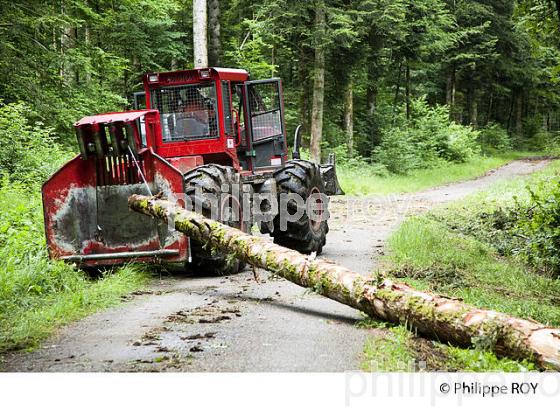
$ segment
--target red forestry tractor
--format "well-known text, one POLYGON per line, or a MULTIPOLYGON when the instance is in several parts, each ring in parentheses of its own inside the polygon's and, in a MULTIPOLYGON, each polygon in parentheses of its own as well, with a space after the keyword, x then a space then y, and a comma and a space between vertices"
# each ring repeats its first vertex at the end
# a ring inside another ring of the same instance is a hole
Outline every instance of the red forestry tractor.
MULTIPOLYGON (((325 244, 328 227, 326 218, 310 218, 308 207, 299 210, 299 216, 282 223, 278 207, 271 206, 270 201, 282 194, 297 194, 305 200, 317 193, 331 195, 343 194, 338 184, 333 156, 329 158, 329 164, 319 165, 299 158, 299 126, 294 141, 293 160, 288 160, 281 79, 250 81, 246 70, 215 68, 146 74, 144 78, 144 93, 135 94, 136 108, 145 105, 145 109, 84 117, 75 124, 80 153, 54 174, 42 187, 46 236, 50 257, 76 263, 84 268, 120 264, 128 261, 186 263, 206 270, 231 273, 239 270, 240 264, 210 250, 148 217, 129 211, 126 201, 131 194, 161 194, 166 197, 187 198, 200 205, 199 211, 223 222, 249 232, 255 222, 249 207, 270 215, 256 222, 261 232, 270 234, 276 243, 304 253, 321 252, 325 244), (214 213, 210 212, 209 195, 221 198, 214 213), (250 196, 250 201, 241 200, 239 192, 250 196)), ((324 210, 327 201, 315 199, 314 209, 324 210)), ((303 205, 289 200, 287 208, 303 205)), ((290 215, 297 214, 298 209, 290 209, 290 215)))

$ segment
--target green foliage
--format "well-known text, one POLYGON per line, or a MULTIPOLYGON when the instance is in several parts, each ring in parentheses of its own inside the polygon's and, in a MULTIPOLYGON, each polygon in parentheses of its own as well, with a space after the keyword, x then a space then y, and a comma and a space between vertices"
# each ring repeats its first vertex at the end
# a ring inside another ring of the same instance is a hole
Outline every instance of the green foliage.
POLYGON ((94 4, 84 0, 46 1, 26 0, 17 2, 2 1, 0 21, 0 94, 6 102, 22 101, 33 108, 35 115, 50 128, 54 128, 61 140, 72 141, 71 125, 82 116, 93 113, 119 110, 125 107, 127 96, 141 85, 139 75, 152 70, 162 70, 172 64, 187 65, 185 50, 191 48, 184 45, 182 31, 177 29, 176 23, 181 17, 181 3, 174 0, 153 0, 109 2, 101 1, 94 4))
POLYGON ((267 62, 266 54, 270 52, 272 45, 267 40, 267 25, 265 21, 259 21, 255 19, 247 19, 242 26, 247 32, 252 34, 240 40, 236 38, 230 39, 230 50, 226 52, 226 57, 230 59, 235 67, 242 67, 248 71, 252 77, 256 79, 269 77, 275 70, 276 66, 267 62))
POLYGON ((434 167, 446 161, 453 162, 464 162, 471 158, 480 151, 477 142, 478 132, 469 127, 463 126, 450 122, 448 108, 443 106, 429 107, 424 98, 413 102, 413 117, 407 121, 402 119, 403 126, 390 128, 384 134, 381 145, 375 151, 375 160, 384 165, 392 172, 405 174, 415 169, 434 167))
MULTIPOLYGON (((548 175, 558 169, 557 164, 553 169, 531 177, 530 181, 538 185, 541 178, 547 188, 537 201, 525 188, 524 183, 508 183, 495 192, 479 194, 449 209, 443 209, 424 216, 408 219, 390 239, 389 245, 394 274, 419 288, 442 291, 451 296, 462 298, 467 303, 504 312, 520 317, 529 318, 553 325, 560 325, 560 308, 558 304, 560 282, 526 265, 528 255, 537 255, 550 266, 556 262, 556 254, 543 252, 550 246, 556 246, 554 240, 557 228, 554 221, 557 211, 554 204, 548 175), (539 211, 538 222, 531 226, 537 229, 534 233, 517 219, 511 221, 511 214, 499 210, 504 207, 516 206, 513 194, 523 203, 522 210, 532 209, 535 201, 539 203, 532 211, 541 206, 543 210, 539 211), (537 253, 530 248, 526 238, 537 244, 537 253)), ((558 191, 555 185, 552 191, 558 191)))
POLYGON ((69 153, 56 142, 51 130, 41 123, 30 124, 27 118, 33 117, 33 113, 29 107, 22 103, 4 104, 0 101, 0 174, 9 175, 13 181, 23 181, 29 184, 39 184, 46 180, 58 167, 65 159, 69 159, 69 153))
MULTIPOLYGON (((560 53, 557 40, 557 20, 544 0, 528 0, 519 2, 454 0, 380 0, 322 1, 326 11, 326 28, 320 35, 313 25, 317 2, 221 0, 222 65, 249 69, 253 78, 282 76, 285 95, 286 118, 290 132, 301 122, 309 132, 313 91, 314 49, 319 43, 326 51, 324 139, 330 148, 342 146, 347 142, 343 122, 346 108, 343 91, 352 81, 354 98, 354 150, 369 161, 382 142, 387 152, 381 159, 396 158, 388 168, 400 173, 438 163, 441 159, 460 162, 472 150, 470 133, 462 128, 444 127, 449 140, 435 156, 431 147, 441 145, 441 135, 426 139, 427 124, 410 124, 395 112, 412 100, 426 94, 429 106, 436 112, 439 104, 449 104, 452 119, 463 125, 497 123, 511 131, 519 129, 517 122, 533 117, 542 130, 542 115, 550 117, 543 133, 534 133, 528 125, 516 145, 528 149, 547 149, 554 141, 552 131, 558 130, 560 53), (471 117, 478 106, 478 119, 471 117), (521 94, 521 101, 519 114, 517 99, 521 94)), ((84 0, 47 1, 25 0, 17 2, 1 1, 3 13, 0 17, 0 94, 7 103, 22 101, 33 109, 34 117, 55 131, 58 141, 73 144, 71 125, 83 115, 124 109, 132 91, 141 90, 140 74, 150 71, 164 71, 192 67, 192 0, 99 1, 94 4, 84 0)), ((506 138, 496 139, 498 129, 488 131, 489 146, 503 149, 506 138)))
POLYGON ((497 151, 501 152, 509 150, 512 148, 512 142, 510 137, 505 129, 500 125, 495 123, 491 123, 485 127, 480 130, 479 141, 484 151, 497 151))
MULTIPOLYGON (((494 247, 471 236, 464 236, 447 227, 445 223, 434 221, 431 216, 408 219, 392 237, 389 242, 395 274, 419 288, 442 291, 451 296, 464 299, 466 303, 548 323, 559 324, 560 308, 557 303, 557 295, 560 290, 560 282, 544 277, 512 259, 502 259, 494 247)), ((445 216, 445 220, 455 224, 458 218, 453 212, 445 216)))
POLYGON ((556 277, 560 276, 560 176, 542 180, 535 188, 528 187, 530 194, 530 202, 526 205, 519 203, 509 214, 513 213, 518 217, 510 233, 523 239, 523 246, 520 251, 528 263, 556 277))
POLYGON ((451 368, 455 368, 464 372, 519 372, 536 371, 535 365, 527 360, 520 361, 504 358, 497 358, 492 352, 473 349, 465 349, 449 346, 444 349, 449 358, 447 363, 451 368))
POLYGON ((498 358, 493 352, 474 348, 468 349, 446 345, 436 342, 431 343, 428 347, 419 348, 414 339, 415 334, 404 325, 393 326, 370 319, 364 319, 358 323, 359 327, 375 329, 365 342, 363 351, 362 370, 370 372, 408 372, 415 371, 421 362, 431 371, 493 372, 523 372, 536 370, 535 365, 527 360, 518 361, 507 358, 498 358))
POLYGON ((517 140, 517 146, 521 148, 535 150, 546 150, 551 152, 557 148, 559 144, 558 138, 554 134, 543 129, 542 118, 531 117, 525 120, 523 124, 523 138, 517 140))
POLYGON ((485 243, 492 245, 500 255, 513 258, 546 276, 556 277, 560 275, 560 196, 560 177, 552 175, 547 175, 537 179, 533 179, 531 184, 525 188, 519 187, 514 200, 479 211, 469 218, 457 216, 452 223, 448 218, 443 219, 450 228, 472 236, 485 243))

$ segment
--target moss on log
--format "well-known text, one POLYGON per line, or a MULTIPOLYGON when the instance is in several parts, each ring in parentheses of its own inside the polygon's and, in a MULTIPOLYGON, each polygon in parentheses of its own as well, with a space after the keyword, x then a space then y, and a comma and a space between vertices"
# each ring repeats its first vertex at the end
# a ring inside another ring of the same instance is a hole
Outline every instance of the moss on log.
POLYGON ((494 311, 475 308, 457 300, 416 290, 405 284, 397 283, 387 279, 375 281, 327 260, 313 258, 274 244, 266 239, 249 235, 239 230, 206 218, 199 214, 187 211, 167 201, 133 194, 129 199, 129 207, 133 210, 168 222, 170 214, 176 229, 214 249, 229 253, 253 265, 273 272, 298 285, 313 289, 319 294, 360 310, 370 316, 389 322, 409 325, 423 335, 463 347, 472 345, 473 338, 487 338, 493 342, 492 347, 496 354, 517 359, 529 359, 543 368, 560 370, 560 330, 533 321, 521 319, 494 311))

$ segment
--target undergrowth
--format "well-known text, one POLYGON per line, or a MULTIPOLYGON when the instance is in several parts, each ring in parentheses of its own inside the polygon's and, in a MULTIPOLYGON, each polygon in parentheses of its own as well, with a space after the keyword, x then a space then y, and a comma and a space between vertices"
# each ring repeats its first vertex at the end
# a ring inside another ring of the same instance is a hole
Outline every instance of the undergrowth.
POLYGON ((9 350, 33 347, 57 326, 118 302, 121 296, 136 289, 146 282, 147 275, 132 265, 107 273, 100 278, 93 279, 73 266, 59 261, 48 260, 43 230, 41 203, 38 193, 31 191, 21 183, 14 182, 8 183, 4 180, 0 186, 0 353, 9 350))
MULTIPOLYGON (((557 277, 557 255, 559 250, 556 234, 559 228, 558 175, 560 163, 555 162, 545 170, 526 178, 501 184, 448 207, 435 210, 425 215, 408 218, 392 236, 388 243, 389 256, 385 260, 390 275, 419 289, 431 291, 464 300, 467 304, 499 311, 523 318, 535 320, 553 326, 560 326, 560 281, 557 277)), ((465 349, 445 347, 448 358, 446 362, 451 368, 468 371, 482 371, 488 369, 500 369, 508 371, 521 371, 534 369, 528 362, 505 362, 483 348, 465 349)))
POLYGON ((364 345, 361 369, 368 372, 403 372, 426 371, 498 372, 515 372, 536 370, 535 365, 526 360, 518 361, 507 358, 498 358, 494 353, 480 349, 465 349, 447 345, 439 342, 423 340, 417 337, 414 331, 409 329, 406 325, 390 325, 370 319, 365 319, 357 323, 358 327, 376 329, 368 338, 364 345))

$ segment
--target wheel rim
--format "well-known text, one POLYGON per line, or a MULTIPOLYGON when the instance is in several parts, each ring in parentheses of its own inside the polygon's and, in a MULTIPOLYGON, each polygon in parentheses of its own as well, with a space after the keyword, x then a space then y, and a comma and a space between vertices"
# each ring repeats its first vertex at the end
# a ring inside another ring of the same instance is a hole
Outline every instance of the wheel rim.
POLYGON ((314 187, 311 191, 310 195, 308 200, 313 198, 314 207, 310 210, 313 214, 313 218, 309 216, 309 224, 311 228, 314 232, 318 232, 321 228, 325 206, 322 198, 321 193, 317 187, 314 187))
POLYGON ((239 201, 239 200, 230 194, 226 194, 228 195, 223 195, 220 208, 220 222, 230 226, 237 227, 243 231, 243 215, 239 201))

